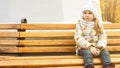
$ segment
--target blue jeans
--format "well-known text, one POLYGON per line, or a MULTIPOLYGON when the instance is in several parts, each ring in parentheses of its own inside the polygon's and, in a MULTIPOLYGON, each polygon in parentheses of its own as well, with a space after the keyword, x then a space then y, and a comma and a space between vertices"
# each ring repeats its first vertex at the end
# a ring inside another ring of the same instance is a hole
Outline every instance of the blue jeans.
MULTIPOLYGON (((84 59, 85 67, 88 65, 94 65, 93 60, 93 56, 90 50, 88 49, 79 49, 78 51, 78 55, 83 56, 84 59)), ((110 64, 111 64, 111 61, 108 50, 107 49, 103 49, 101 52, 99 58, 100 56, 103 66, 110 64)))

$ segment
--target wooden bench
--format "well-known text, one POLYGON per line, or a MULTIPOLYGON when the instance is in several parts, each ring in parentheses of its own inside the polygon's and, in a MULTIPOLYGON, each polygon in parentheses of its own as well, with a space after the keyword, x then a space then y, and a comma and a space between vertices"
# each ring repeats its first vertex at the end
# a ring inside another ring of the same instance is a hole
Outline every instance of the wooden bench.
MULTIPOLYGON (((4 55, 1 54, 0 59, 0 68, 84 68, 84 62, 82 57, 80 56, 76 56, 75 53, 75 42, 73 37, 74 37, 75 24, 0 24, 0 28, 1 30, 6 29, 6 30, 11 29, 21 30, 22 32, 0 32, 0 37, 3 38, 15 38, 15 40, 8 39, 6 40, 1 39, 0 42, 1 49, 1 53, 4 53, 6 54, 4 55), (9 53, 15 55, 8 55, 9 53)), ((104 24, 105 30, 107 30, 108 41, 108 45, 107 47, 110 52, 110 54, 112 62, 116 64, 116 68, 120 68, 120 24, 104 24)), ((101 62, 100 58, 94 58, 95 68, 102 68, 101 62)))
POLYGON ((18 48, 17 47, 19 44, 19 40, 16 39, 19 38, 19 32, 16 31, 19 29, 20 29, 20 24, 0 24, 0 53, 17 53, 18 52, 18 48))

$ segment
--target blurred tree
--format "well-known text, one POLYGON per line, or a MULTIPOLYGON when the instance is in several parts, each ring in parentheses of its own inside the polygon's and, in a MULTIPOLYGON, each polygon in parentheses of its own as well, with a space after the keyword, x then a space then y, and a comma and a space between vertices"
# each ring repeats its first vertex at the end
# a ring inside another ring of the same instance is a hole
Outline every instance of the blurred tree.
POLYGON ((101 0, 100 3, 101 3, 102 15, 103 21, 106 21, 116 23, 120 22, 120 12, 119 14, 120 10, 120 0, 101 0))

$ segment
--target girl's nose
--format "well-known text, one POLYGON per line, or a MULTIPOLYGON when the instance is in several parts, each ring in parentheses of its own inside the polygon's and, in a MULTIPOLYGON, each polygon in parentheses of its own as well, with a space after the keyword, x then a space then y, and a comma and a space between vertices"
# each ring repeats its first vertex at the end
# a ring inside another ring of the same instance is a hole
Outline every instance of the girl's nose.
POLYGON ((89 17, 89 14, 86 14, 86 17, 89 17))

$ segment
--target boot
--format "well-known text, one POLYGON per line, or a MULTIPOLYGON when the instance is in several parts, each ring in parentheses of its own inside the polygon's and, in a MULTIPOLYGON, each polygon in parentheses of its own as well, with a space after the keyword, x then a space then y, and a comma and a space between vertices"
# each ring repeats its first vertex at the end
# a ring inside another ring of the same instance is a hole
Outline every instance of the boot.
POLYGON ((88 65, 84 68, 94 68, 94 65, 88 65))
POLYGON ((107 65, 106 64, 105 68, 115 68, 115 64, 112 63, 107 65))

